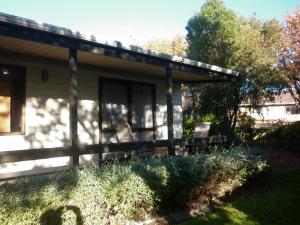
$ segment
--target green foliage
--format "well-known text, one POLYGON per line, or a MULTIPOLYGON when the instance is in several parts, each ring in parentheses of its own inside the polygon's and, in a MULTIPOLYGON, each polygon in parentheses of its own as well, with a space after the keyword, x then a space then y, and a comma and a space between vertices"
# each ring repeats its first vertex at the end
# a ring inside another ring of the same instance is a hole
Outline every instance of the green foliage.
POLYGON ((214 114, 209 113, 209 114, 200 115, 194 119, 191 118, 187 116, 184 116, 183 123, 184 127, 183 128, 183 135, 185 138, 189 138, 193 136, 195 128, 195 124, 201 122, 210 122, 212 123, 211 126, 210 134, 218 134, 219 128, 219 122, 214 114))
POLYGON ((266 164, 261 158, 249 150, 241 148, 236 148, 225 151, 217 151, 209 155, 205 154, 184 157, 178 156, 153 158, 128 162, 105 164, 99 167, 89 166, 83 169, 77 169, 61 172, 50 176, 40 175, 25 179, 20 179, 14 184, 8 184, 0 186, 0 223, 4 225, 9 224, 73 224, 77 222, 87 224, 125 224, 124 220, 143 218, 148 214, 155 214, 164 210, 169 210, 180 207, 188 207, 208 200, 210 196, 219 197, 243 184, 247 178, 262 170, 266 164))
POLYGON ((184 116, 183 123, 183 135, 185 138, 189 138, 193 136, 195 128, 195 123, 193 119, 186 116, 184 116))
POLYGON ((239 114, 238 125, 240 125, 236 128, 236 132, 239 138, 244 142, 248 143, 252 143, 254 139, 255 135, 255 130, 253 127, 255 123, 255 119, 250 116, 246 113, 245 112, 239 114))
POLYGON ((202 7, 199 13, 192 17, 188 22, 186 29, 188 32, 187 36, 187 40, 189 44, 189 52, 188 56, 193 59, 195 59, 213 64, 216 64, 222 66, 228 66, 230 57, 234 50, 233 43, 235 38, 238 33, 238 22, 236 16, 233 11, 226 9, 222 2, 218 0, 208 0, 202 7))
POLYGON ((152 50, 162 53, 165 53, 182 57, 184 57, 186 56, 187 48, 187 44, 183 36, 178 35, 176 36, 170 40, 151 40, 147 43, 145 47, 152 50))
POLYGON ((300 143, 300 120, 289 125, 284 126, 280 127, 270 134, 269 135, 273 142, 274 147, 278 147, 295 153, 300 154, 300 147, 299 149, 300 143))
POLYGON ((209 114, 201 115, 195 120, 198 122, 218 122, 216 116, 214 114, 210 113, 209 114))
POLYGON ((286 80, 280 74, 277 65, 278 58, 281 48, 281 42, 282 28, 279 22, 275 20, 266 21, 262 22, 255 18, 244 18, 240 17, 232 11, 226 8, 220 0, 207 0, 199 12, 190 19, 186 27, 187 31, 187 39, 189 46, 189 51, 188 56, 193 59, 220 66, 233 69, 240 72, 240 80, 233 85, 219 84, 211 84, 201 85, 186 89, 192 93, 198 88, 199 101, 200 113, 214 113, 220 121, 224 121, 223 130, 229 129, 227 127, 234 128, 238 114, 238 106, 243 102, 247 102, 254 108, 258 108, 261 100, 271 97, 275 93, 279 93, 286 84, 286 80))

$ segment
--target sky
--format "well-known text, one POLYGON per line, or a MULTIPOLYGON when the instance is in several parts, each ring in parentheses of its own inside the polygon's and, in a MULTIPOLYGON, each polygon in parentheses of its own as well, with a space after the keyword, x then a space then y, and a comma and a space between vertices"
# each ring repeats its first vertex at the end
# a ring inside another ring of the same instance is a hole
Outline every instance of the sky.
MULTIPOLYGON (((185 27, 189 18, 199 11, 205 0, 0 0, 0 12, 35 20, 42 23, 47 23, 71 29, 79 32, 88 36, 93 35, 100 41, 110 41, 117 40, 126 45, 132 44, 137 45, 142 45, 152 39, 169 39, 178 34, 186 34, 185 27)), ((225 6, 241 15, 249 17, 254 14, 260 19, 265 20, 275 18, 283 22, 287 12, 295 10, 297 6, 300 6, 300 0, 223 0, 225 6)))

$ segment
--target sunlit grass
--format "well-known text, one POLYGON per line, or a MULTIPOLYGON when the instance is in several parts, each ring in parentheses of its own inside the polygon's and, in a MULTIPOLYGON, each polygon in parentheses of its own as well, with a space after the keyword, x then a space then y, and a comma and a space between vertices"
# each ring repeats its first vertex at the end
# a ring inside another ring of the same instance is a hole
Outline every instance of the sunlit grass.
POLYGON ((257 191, 250 190, 238 197, 235 197, 230 201, 217 209, 216 211, 206 215, 181 224, 179 225, 199 225, 203 224, 212 225, 239 225, 237 224, 246 225, 298 225, 300 220, 299 216, 300 202, 300 171, 296 172, 283 172, 270 174, 263 182, 268 183, 269 186, 267 190, 261 191, 257 191))

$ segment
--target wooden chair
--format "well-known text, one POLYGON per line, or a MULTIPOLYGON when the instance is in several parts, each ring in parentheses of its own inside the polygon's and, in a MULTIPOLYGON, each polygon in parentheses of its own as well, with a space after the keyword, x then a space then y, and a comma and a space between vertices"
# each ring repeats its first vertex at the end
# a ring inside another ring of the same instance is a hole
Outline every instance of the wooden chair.
MULTIPOLYGON (((136 142, 136 140, 135 140, 130 126, 127 122, 121 121, 114 124, 114 127, 116 130, 118 140, 120 143, 129 142, 136 142)), ((143 158, 151 156, 153 154, 151 149, 143 147, 143 148, 132 151, 131 156, 133 158, 136 156, 140 158, 143 158)))
POLYGON ((121 121, 121 122, 116 123, 115 122, 114 127, 116 130, 118 140, 120 143, 129 142, 135 142, 130 125, 126 122, 121 121))
MULTIPOLYGON (((134 142, 135 142, 131 129, 128 123, 124 122, 119 122, 114 124, 114 127, 116 130, 118 141, 119 143, 134 142)), ((132 158, 133 152, 123 151, 116 151, 118 152, 114 152, 102 153, 102 160, 107 161, 116 160, 120 160, 125 159, 132 158)))
POLYGON ((193 136, 193 138, 206 138, 210 135, 209 134, 211 123, 205 122, 199 122, 201 123, 196 123, 195 126, 195 130, 193 136))
POLYGON ((198 152, 201 148, 206 147, 209 141, 209 134, 211 123, 205 123, 201 122, 195 124, 195 129, 192 140, 193 147, 193 152, 198 152))
POLYGON ((199 152, 200 150, 209 146, 218 146, 222 145, 227 142, 227 137, 224 135, 217 135, 209 136, 210 126, 212 124, 208 123, 196 123, 195 128, 195 130, 193 136, 189 141, 188 139, 188 143, 187 147, 194 153, 199 152))

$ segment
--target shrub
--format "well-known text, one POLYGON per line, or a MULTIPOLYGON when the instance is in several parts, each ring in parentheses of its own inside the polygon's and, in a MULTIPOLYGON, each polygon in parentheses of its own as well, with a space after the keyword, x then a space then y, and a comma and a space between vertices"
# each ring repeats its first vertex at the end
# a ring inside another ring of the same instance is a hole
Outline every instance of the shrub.
POLYGON ((124 224, 125 219, 142 219, 146 216, 155 214, 164 210, 171 210, 175 208, 192 207, 197 207, 215 197, 219 197, 243 184, 247 178, 262 170, 265 164, 261 157, 244 148, 237 147, 229 150, 222 150, 207 154, 192 155, 188 156, 156 157, 138 161, 104 164, 99 167, 89 166, 83 169, 77 169, 66 171, 50 176, 38 175, 28 179, 19 179, 16 184, 8 184, 0 186, 0 224, 31 224, 35 223, 48 224, 75 224, 74 220, 87 224, 124 224))
POLYGON ((300 147, 299 149, 300 143, 300 120, 289 125, 287 125, 280 127, 270 134, 270 138, 272 138, 274 146, 282 148, 287 150, 291 152, 300 154, 300 147))
POLYGON ((185 116, 183 120, 183 135, 185 138, 189 138, 193 136, 195 127, 195 124, 193 119, 185 116))
POLYGON ((236 133, 240 139, 242 141, 248 143, 252 143, 253 140, 255 136, 255 130, 253 127, 255 123, 255 119, 250 116, 246 114, 248 113, 241 113, 239 114, 238 123, 238 128, 236 128, 236 133))
POLYGON ((183 120, 183 126, 184 124, 183 131, 183 135, 185 138, 189 138, 193 136, 195 128, 195 124, 199 122, 211 122, 212 124, 211 123, 210 135, 218 134, 219 132, 219 122, 216 117, 215 115, 210 113, 210 114, 199 115, 198 117, 193 119, 189 117, 185 116, 183 120))

